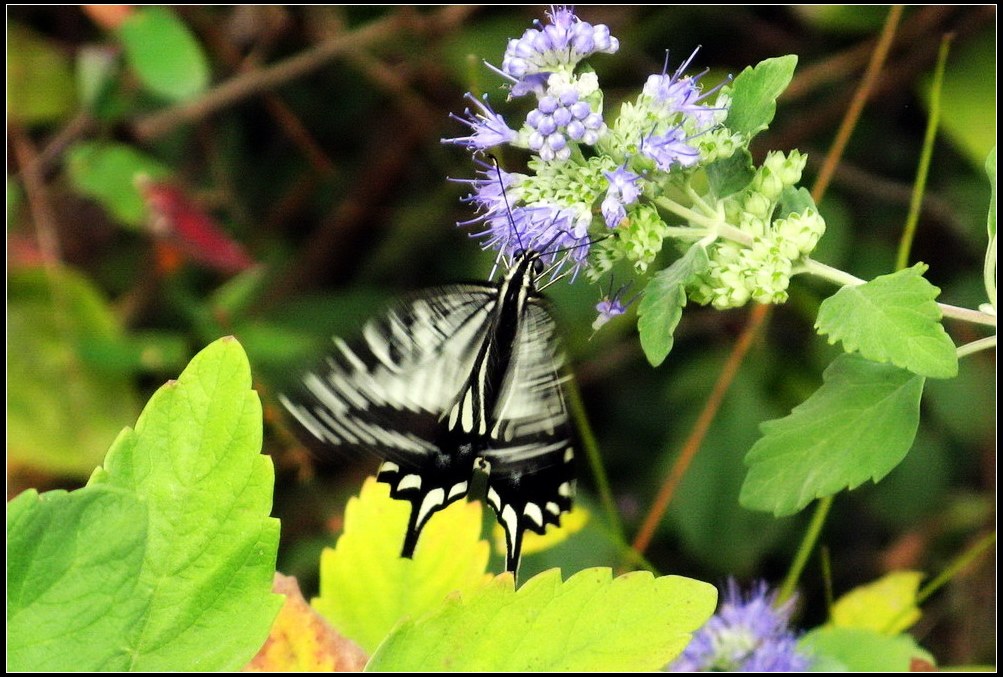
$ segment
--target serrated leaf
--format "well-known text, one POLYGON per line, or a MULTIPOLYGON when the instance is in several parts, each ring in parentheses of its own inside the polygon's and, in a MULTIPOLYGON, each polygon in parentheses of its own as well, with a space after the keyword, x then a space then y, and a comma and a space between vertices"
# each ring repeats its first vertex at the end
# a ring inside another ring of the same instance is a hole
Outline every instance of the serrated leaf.
POLYGON ((68 268, 40 269, 13 270, 8 277, 7 353, 7 449, 9 460, 51 472, 86 477, 101 460, 121 429, 135 419, 140 407, 131 378, 87 361, 85 346, 88 341, 119 341, 125 338, 117 319, 106 301, 87 278, 68 268))
POLYGON ((868 629, 823 627, 810 631, 799 640, 798 647, 803 651, 814 655, 816 663, 836 661, 841 664, 843 670, 854 672, 909 672, 917 659, 935 666, 934 657, 919 646, 909 634, 889 636, 868 629))
POLYGON ((751 155, 746 148, 741 148, 730 157, 718 160, 707 166, 706 170, 711 191, 717 198, 723 198, 731 195, 745 188, 755 175, 751 155))
POLYGON ((860 586, 843 595, 834 603, 831 613, 831 624, 836 627, 859 628, 867 629, 886 635, 898 635, 919 620, 921 614, 916 602, 916 597, 923 574, 915 571, 894 571, 871 583, 860 586))
POLYGON ((147 214, 147 207, 136 185, 136 177, 143 175, 153 178, 164 178, 170 173, 167 167, 150 157, 125 144, 97 142, 82 142, 74 145, 67 152, 67 170, 71 183, 76 191, 95 200, 113 217, 124 225, 137 228, 144 224, 147 214))
POLYGON ((209 70, 206 58, 200 45, 184 23, 169 9, 161 7, 146 7, 132 12, 118 28, 127 60, 147 89, 172 101, 182 101, 192 98, 205 90, 209 81, 209 70))
POLYGON ((437 607, 449 593, 468 592, 485 584, 489 577, 485 573, 489 555, 489 543, 480 539, 482 507, 480 503, 459 501, 434 515, 423 529, 412 560, 400 556, 410 510, 409 502, 390 499, 388 485, 367 478, 358 497, 350 499, 345 511, 345 528, 334 549, 325 548, 320 561, 320 595, 310 602, 336 629, 371 653, 397 622, 406 616, 416 616, 437 607))
POLYGON ((942 314, 935 300, 940 290, 921 277, 927 265, 919 263, 913 267, 878 277, 862 285, 845 287, 821 303, 815 326, 818 332, 828 336, 829 343, 841 342, 848 353, 859 352, 863 357, 875 362, 890 363, 919 375, 934 378, 951 378, 957 375, 958 365, 956 348, 940 322, 942 314))
POLYGON ((55 122, 67 117, 76 106, 75 91, 70 61, 55 44, 16 24, 10 26, 7 35, 7 88, 8 118, 26 125, 55 122))
POLYGON ((271 460, 261 454, 261 405, 251 386, 249 365, 239 344, 230 337, 215 342, 196 355, 178 379, 161 387, 151 398, 134 428, 124 430, 111 448, 103 466, 95 470, 88 487, 115 487, 135 493, 148 507, 149 525, 140 584, 150 592, 141 615, 132 620, 136 631, 124 637, 109 637, 120 648, 120 670, 234 670, 245 664, 261 646, 282 601, 271 592, 278 541, 278 521, 269 517, 274 476, 271 460))
POLYGON ((732 86, 731 101, 725 126, 733 131, 745 134, 750 138, 769 126, 775 114, 777 97, 786 89, 790 82, 798 59, 794 54, 762 61, 754 67, 747 67, 736 77, 732 86))
POLYGON ((273 624, 268 638, 255 657, 241 671, 249 672, 357 672, 362 670, 368 658, 356 644, 338 634, 304 599, 295 578, 275 573, 274 592, 285 596, 285 601, 273 624))
POLYGON ((127 665, 117 640, 131 634, 151 592, 140 578, 147 532, 146 505, 132 493, 111 487, 89 487, 72 492, 54 491, 39 494, 33 490, 26 491, 9 503, 7 522, 7 669, 12 671, 117 670, 127 665))
POLYGON ((912 445, 919 424, 919 403, 925 379, 893 366, 871 362, 856 355, 843 354, 824 371, 822 387, 784 418, 763 423, 761 429, 764 435, 747 454, 745 462, 749 469, 740 496, 740 503, 750 509, 770 511, 779 516, 795 513, 814 499, 832 495, 845 488, 853 489, 869 479, 877 482, 899 463, 912 445))
POLYGON ((551 569, 527 581, 516 592, 511 575, 505 574, 469 595, 449 599, 443 606, 421 618, 404 622, 382 643, 366 668, 370 671, 552 671, 651 671, 660 669, 683 651, 691 636, 714 612, 718 592, 709 584, 678 576, 655 577, 647 572, 635 572, 613 579, 610 568, 585 569, 562 583, 559 570, 551 569))
POLYGON ((710 265, 706 249, 698 244, 693 244, 683 256, 666 269, 656 274, 647 285, 638 308, 638 327, 642 348, 649 362, 656 367, 662 363, 672 348, 674 342, 673 333, 682 316, 682 310, 686 304, 685 286, 710 265))

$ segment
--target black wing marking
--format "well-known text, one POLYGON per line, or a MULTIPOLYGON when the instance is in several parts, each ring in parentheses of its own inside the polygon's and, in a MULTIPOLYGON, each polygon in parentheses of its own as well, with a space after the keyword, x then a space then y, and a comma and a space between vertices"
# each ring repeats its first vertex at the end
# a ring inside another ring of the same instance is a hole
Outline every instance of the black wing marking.
POLYGON ((570 509, 575 489, 572 435, 562 391, 562 361, 555 326, 542 298, 533 290, 531 259, 522 259, 501 285, 452 285, 413 295, 364 327, 363 338, 355 348, 336 338, 337 350, 322 367, 305 375, 301 392, 279 399, 311 435, 327 445, 365 448, 384 457, 377 479, 390 485, 391 497, 412 503, 402 556, 412 557, 421 530, 434 513, 466 495, 474 466, 482 458, 489 470, 488 499, 507 535, 507 569, 517 571, 525 529, 543 534, 548 524, 559 525, 561 515, 570 509))
POLYGON ((543 535, 548 525, 559 525, 562 514, 570 510, 575 491, 574 437, 563 395, 561 369, 563 358, 557 338, 557 330, 541 298, 534 298, 526 307, 505 386, 497 404, 487 448, 483 455, 490 466, 487 498, 506 534, 508 570, 516 571, 520 560, 523 535, 526 528, 543 535))
POLYGON ((432 514, 466 495, 476 456, 474 443, 445 428, 441 420, 467 381, 479 346, 484 343, 498 291, 492 285, 449 285, 405 298, 386 314, 365 324, 362 340, 354 346, 335 338, 336 351, 328 357, 324 365, 304 375, 302 388, 297 394, 280 396, 281 402, 311 435, 326 445, 367 449, 385 459, 377 479, 390 485, 392 498, 409 501, 412 507, 402 555, 411 556, 422 528, 432 514))

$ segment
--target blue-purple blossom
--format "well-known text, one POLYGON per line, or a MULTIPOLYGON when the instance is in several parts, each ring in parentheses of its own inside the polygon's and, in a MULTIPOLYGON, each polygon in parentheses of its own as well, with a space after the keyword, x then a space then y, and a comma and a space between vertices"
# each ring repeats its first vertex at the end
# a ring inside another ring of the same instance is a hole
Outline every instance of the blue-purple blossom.
POLYGON ((796 637, 788 627, 793 599, 778 607, 774 606, 775 596, 764 582, 758 583, 747 596, 743 597, 736 582, 730 579, 721 608, 694 636, 680 657, 669 666, 667 670, 677 672, 732 671, 782 672, 805 671, 810 667, 810 658, 798 652, 796 637))
POLYGON ((537 28, 527 29, 521 38, 510 40, 503 57, 502 71, 517 80, 537 74, 573 70, 578 62, 594 53, 615 53, 619 47, 618 39, 610 35, 609 28, 602 24, 593 25, 579 19, 567 6, 552 6, 548 14, 551 24, 544 26, 537 21, 537 28))
POLYGON ((689 167, 697 164, 700 158, 699 150, 687 143, 690 139, 680 127, 674 127, 661 134, 651 134, 643 138, 639 149, 640 153, 652 159, 660 171, 670 171, 674 165, 689 167))
POLYGON ((724 81, 707 92, 702 92, 698 84, 699 80, 707 71, 694 76, 684 76, 684 72, 698 52, 699 47, 671 75, 667 72, 668 56, 662 73, 649 76, 643 88, 643 94, 665 106, 667 112, 684 114, 694 120, 697 129, 704 130, 717 123, 719 115, 725 109, 701 105, 702 101, 719 90, 724 85, 724 81))
POLYGON ((591 91, 594 83, 572 80, 565 82, 554 82, 539 99, 537 106, 527 115, 526 124, 529 131, 527 145, 545 161, 569 159, 572 153, 569 141, 590 145, 594 145, 606 128, 601 113, 593 111, 591 105, 581 97, 591 91))
POLYGON ((510 143, 516 139, 517 133, 508 127, 503 117, 495 112, 487 102, 486 97, 484 101, 479 100, 468 92, 465 96, 480 110, 476 113, 469 108, 465 109, 464 118, 451 113, 450 117, 467 125, 473 132, 468 136, 445 139, 441 142, 462 145, 473 151, 484 150, 505 143, 510 143))
POLYGON ((635 295, 630 301, 624 302, 622 297, 630 285, 630 282, 619 288, 616 292, 603 298, 595 307, 597 312, 597 316, 592 325, 593 330, 597 331, 608 322, 612 319, 625 313, 626 309, 634 302, 639 295, 635 295))
POLYGON ((626 216, 626 205, 633 204, 639 198, 641 191, 637 183, 642 177, 624 167, 620 167, 613 172, 604 173, 609 182, 609 187, 606 195, 601 205, 601 212, 608 228, 615 228, 626 216))

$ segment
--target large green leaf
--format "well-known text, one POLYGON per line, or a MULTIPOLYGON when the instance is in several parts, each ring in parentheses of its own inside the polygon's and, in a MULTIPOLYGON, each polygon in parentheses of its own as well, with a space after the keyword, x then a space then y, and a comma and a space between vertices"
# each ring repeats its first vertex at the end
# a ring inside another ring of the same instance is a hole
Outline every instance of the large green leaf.
POLYGON ((22 493, 7 506, 7 669, 18 671, 117 670, 128 665, 118 640, 132 634, 151 591, 141 579, 147 532, 146 506, 134 493, 110 487, 88 487, 75 492, 53 491, 40 495, 32 489, 22 493))
POLYGON ((919 403, 925 379, 893 366, 871 362, 856 355, 838 356, 823 374, 823 386, 785 418, 762 423, 763 437, 752 447, 745 459, 749 472, 741 491, 740 502, 750 509, 771 511, 778 516, 796 513, 813 499, 834 494, 845 488, 853 489, 868 479, 878 481, 900 462, 912 444, 919 424, 919 403))
POLYGON ((651 671, 660 669, 683 651, 691 636, 713 613, 718 595, 713 585, 675 575, 656 578, 647 572, 636 572, 613 579, 611 570, 598 568, 581 571, 562 583, 559 570, 554 569, 537 575, 515 591, 511 575, 498 576, 491 584, 465 596, 451 598, 437 610, 421 618, 402 623, 379 647, 366 669, 376 671, 481 671, 485 672, 548 671, 651 671))
POLYGON ((199 353, 176 381, 167 383, 153 396, 133 429, 125 429, 110 450, 103 467, 96 469, 88 486, 111 486, 134 492, 148 507, 149 527, 141 583, 151 591, 143 614, 134 620, 137 631, 127 638, 118 638, 125 667, 132 670, 235 670, 248 661, 260 647, 282 602, 271 593, 278 539, 279 522, 269 517, 274 476, 270 458, 261 455, 261 405, 251 386, 250 369, 241 346, 232 338, 223 338, 199 353))
POLYGON ((119 30, 127 61, 147 88, 151 91, 172 101, 180 101, 192 98, 204 91, 209 81, 209 69, 205 55, 194 36, 172 10, 162 7, 136 8, 123 23, 119 30))
POLYGON ((399 557, 410 511, 410 503, 391 499, 388 486, 369 478, 364 484, 359 496, 350 500, 345 511, 345 528, 334 549, 326 549, 322 554, 320 568, 320 596, 312 600, 312 605, 331 622, 334 627, 368 652, 372 652, 398 621, 407 616, 417 616, 439 606, 448 594, 459 591, 465 593, 485 584, 488 579, 485 572, 489 556, 489 544, 480 538, 482 510, 479 503, 458 502, 435 514, 423 529, 412 560, 399 557))
POLYGON ((86 359, 84 346, 89 342, 117 342, 124 339, 123 332, 107 303, 87 279, 68 268, 44 269, 13 270, 8 277, 7 348, 7 451, 9 460, 54 472, 86 477, 101 460, 108 447, 123 427, 134 420, 139 410, 139 402, 130 377, 119 370, 104 369, 86 359))
POLYGON ((732 85, 731 102, 725 124, 731 130, 745 134, 750 137, 767 128, 772 121, 776 110, 776 99, 786 89, 792 78, 797 62, 795 54, 763 60, 754 67, 746 67, 736 78, 732 85))
POLYGON ((655 275, 645 288, 643 297, 638 308, 638 327, 642 349, 651 364, 656 367, 661 364, 670 352, 674 342, 673 333, 682 316, 682 310, 686 304, 686 296, 685 287, 695 276, 706 270, 709 262, 705 248, 701 245, 695 243, 687 250, 686 254, 676 261, 671 266, 655 275))
POLYGON ((910 635, 904 634, 891 636, 867 629, 835 627, 822 627, 808 632, 798 643, 800 649, 814 656, 815 663, 827 665, 826 671, 879 672, 908 672, 917 670, 914 661, 928 671, 936 664, 931 654, 920 647, 910 635))
POLYGON ((958 366, 956 348, 940 322, 942 314, 934 299, 940 290, 921 277, 927 267, 924 263, 876 278, 862 285, 844 287, 821 304, 815 325, 820 334, 828 335, 830 344, 840 340, 847 352, 858 352, 867 359, 876 362, 887 362, 920 375, 935 378, 951 378, 957 375, 958 366))
POLYGON ((24 493, 12 502, 8 511, 8 634, 9 668, 38 671, 97 670, 234 670, 244 665, 263 643, 282 600, 271 592, 278 538, 278 522, 270 517, 273 476, 271 461, 261 454, 261 410, 256 394, 250 390, 250 371, 242 350, 234 339, 221 339, 198 354, 177 381, 170 381, 153 396, 133 429, 124 429, 86 487, 75 492, 24 493))

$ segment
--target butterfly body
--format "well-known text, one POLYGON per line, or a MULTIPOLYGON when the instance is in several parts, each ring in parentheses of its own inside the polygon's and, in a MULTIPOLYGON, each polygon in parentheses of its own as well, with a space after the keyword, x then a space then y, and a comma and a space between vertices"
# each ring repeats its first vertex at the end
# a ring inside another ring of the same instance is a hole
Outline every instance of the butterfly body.
POLYGON ((524 530, 542 533, 570 508, 574 492, 573 435, 562 391, 561 356, 554 322, 537 287, 540 264, 538 254, 526 252, 516 257, 505 278, 496 284, 456 284, 408 296, 383 316, 369 321, 356 348, 336 338, 337 349, 322 367, 305 375, 302 392, 280 398, 285 406, 314 437, 328 446, 369 448, 384 459, 377 478, 390 485, 391 497, 412 503, 402 554, 411 557, 423 527, 434 513, 467 494, 475 467, 488 472, 487 498, 506 534, 508 570, 517 570, 524 530))

